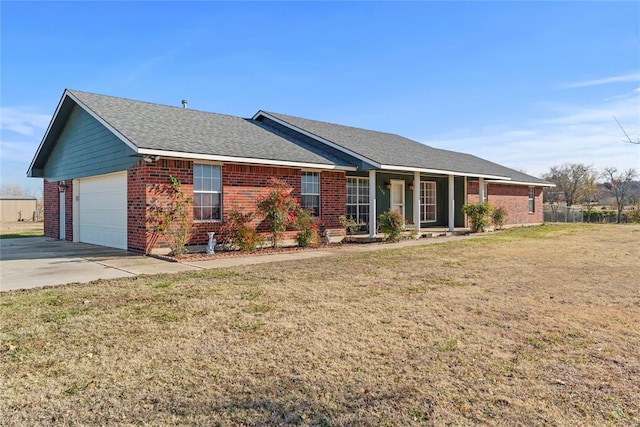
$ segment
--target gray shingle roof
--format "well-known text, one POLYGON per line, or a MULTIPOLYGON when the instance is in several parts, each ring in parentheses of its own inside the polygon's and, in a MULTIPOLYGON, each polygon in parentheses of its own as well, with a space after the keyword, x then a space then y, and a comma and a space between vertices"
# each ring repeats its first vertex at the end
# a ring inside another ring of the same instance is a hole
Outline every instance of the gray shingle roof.
POLYGON ((272 112, 265 113, 284 122, 329 141, 348 150, 359 154, 382 165, 439 170, 470 174, 494 175, 508 177, 517 182, 537 183, 546 184, 547 182, 543 180, 469 154, 434 148, 395 134, 375 131, 296 117, 272 112))
MULTIPOLYGON (((257 120, 120 98, 73 90, 68 90, 69 94, 139 149, 144 149, 185 153, 185 158, 192 154, 213 155, 334 166, 352 167, 356 164, 334 150, 324 149, 316 144, 312 144, 290 132, 281 132, 257 120)), ((543 180, 517 171, 472 155, 434 148, 398 135, 312 120, 276 113, 265 113, 295 128, 301 129, 380 165, 425 169, 448 172, 506 177, 517 182, 548 184, 543 180)), ((46 156, 49 148, 45 147, 34 159, 33 166, 39 157, 46 156)), ((62 111, 68 114, 69 108, 63 105, 62 111)), ((54 134, 60 131, 59 127, 53 126, 54 134)), ((47 135, 53 140, 56 135, 47 135)))
POLYGON ((272 132, 259 122, 248 119, 232 116, 156 104, 72 90, 68 91, 84 105, 119 132, 138 148, 200 154, 262 159, 330 165, 350 166, 339 159, 286 137, 272 132))

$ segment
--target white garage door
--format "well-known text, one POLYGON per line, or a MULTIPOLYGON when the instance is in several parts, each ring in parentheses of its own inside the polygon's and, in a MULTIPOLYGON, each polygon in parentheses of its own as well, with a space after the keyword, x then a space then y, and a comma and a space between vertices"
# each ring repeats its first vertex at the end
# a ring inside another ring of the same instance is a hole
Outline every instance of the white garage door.
POLYGON ((79 241, 82 242, 123 249, 127 249, 127 174, 121 173, 98 176, 79 180, 79 241))

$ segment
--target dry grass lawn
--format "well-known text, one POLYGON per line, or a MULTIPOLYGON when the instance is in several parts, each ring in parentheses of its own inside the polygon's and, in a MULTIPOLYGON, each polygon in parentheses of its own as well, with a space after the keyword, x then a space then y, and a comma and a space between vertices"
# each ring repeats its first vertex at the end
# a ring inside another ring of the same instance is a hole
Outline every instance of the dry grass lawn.
POLYGON ((44 226, 43 222, 38 222, 24 221, 20 222, 16 221, 8 222, 0 222, 0 239, 10 238, 31 237, 44 236, 44 226))
POLYGON ((163 276, 149 276, 0 294, 0 425, 403 425, 640 425, 640 225, 547 226, 497 233, 480 238, 407 248, 345 255, 312 260, 163 276))

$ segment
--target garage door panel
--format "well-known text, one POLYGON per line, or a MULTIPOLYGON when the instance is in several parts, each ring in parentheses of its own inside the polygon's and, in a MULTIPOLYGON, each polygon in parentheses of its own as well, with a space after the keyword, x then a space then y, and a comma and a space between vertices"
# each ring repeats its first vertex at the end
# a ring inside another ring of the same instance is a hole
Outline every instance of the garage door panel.
POLYGON ((79 180, 79 240, 82 242, 124 249, 127 249, 127 196, 126 173, 119 173, 84 179, 79 180))

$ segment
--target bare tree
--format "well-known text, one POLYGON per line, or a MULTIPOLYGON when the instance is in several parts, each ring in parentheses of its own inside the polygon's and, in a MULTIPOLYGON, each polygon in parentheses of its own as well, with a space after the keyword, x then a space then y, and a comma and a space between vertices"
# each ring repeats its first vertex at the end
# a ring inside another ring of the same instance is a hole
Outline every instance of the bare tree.
POLYGON ((604 169, 603 175, 605 180, 605 187, 613 192, 616 200, 617 216, 617 222, 620 223, 622 212, 627 201, 633 180, 637 177, 638 174, 636 170, 632 168, 625 171, 620 172, 614 167, 608 167, 604 169))
POLYGON ((2 185, 0 188, 0 194, 8 196, 29 196, 30 194, 19 185, 17 184, 8 184, 6 185, 2 185))
POLYGON ((571 206, 575 203, 580 202, 591 177, 595 175, 593 168, 584 164, 576 163, 574 164, 565 164, 561 166, 555 166, 551 167, 549 173, 543 175, 544 179, 553 183, 556 185, 556 191, 561 191, 564 195, 567 206, 571 206))
POLYGON ((588 177, 583 193, 581 197, 583 205, 585 205, 587 209, 587 222, 591 222, 591 214, 594 206, 598 204, 602 192, 600 187, 597 182, 598 174, 594 172, 588 177))
POLYGON ((613 116, 618 125, 621 129, 627 139, 627 140, 623 142, 627 142, 633 144, 640 145, 640 139, 639 137, 636 141, 632 140, 624 128, 615 116, 613 116))

